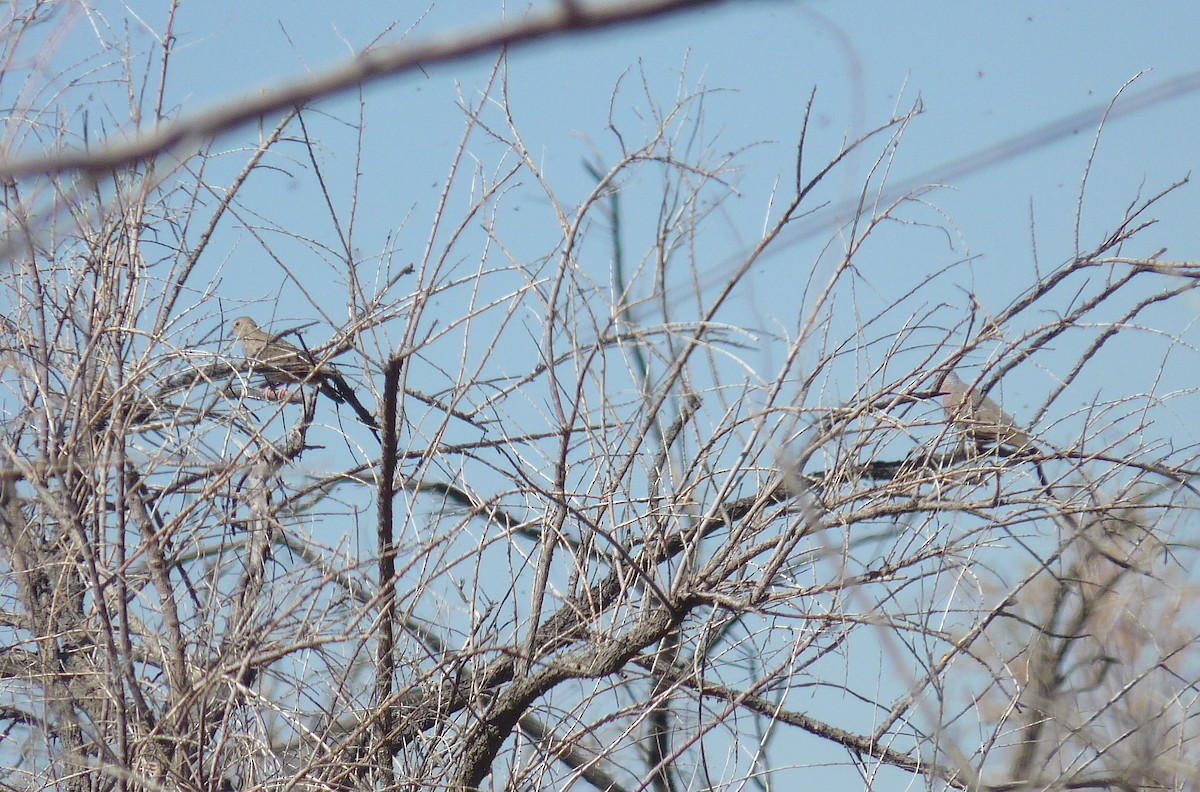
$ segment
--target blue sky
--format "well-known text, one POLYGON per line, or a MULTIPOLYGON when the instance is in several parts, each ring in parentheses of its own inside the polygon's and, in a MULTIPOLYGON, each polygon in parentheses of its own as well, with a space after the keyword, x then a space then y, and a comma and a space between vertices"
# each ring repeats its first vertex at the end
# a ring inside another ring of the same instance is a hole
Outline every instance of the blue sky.
MULTIPOLYGON (((712 287, 772 218, 772 190, 786 196, 793 185, 796 141, 808 96, 817 89, 807 155, 810 169, 834 155, 843 143, 920 101, 925 111, 908 126, 891 162, 887 184, 901 185, 922 174, 938 186, 901 213, 909 224, 887 229, 858 256, 853 302, 835 320, 837 333, 853 338, 857 323, 954 262, 964 261, 863 336, 887 340, 909 316, 933 309, 946 327, 967 313, 972 294, 987 311, 998 312, 1035 278, 1073 253, 1081 184, 1097 137, 1094 120, 1053 139, 1029 140, 1023 151, 949 179, 951 164, 1085 111, 1098 112, 1132 78, 1131 95, 1200 71, 1196 45, 1200 8, 1193 4, 978 2, 730 2, 698 12, 614 31, 539 43, 512 51, 508 64, 510 108, 530 150, 566 206, 580 201, 594 185, 580 164, 595 153, 610 163, 619 149, 607 126, 611 115, 627 133, 643 129, 649 105, 669 107, 678 93, 710 88, 701 136, 715 154, 736 150, 735 195, 719 207, 696 262, 703 283, 712 287)), ((356 145, 363 147, 354 246, 361 261, 418 259, 465 120, 457 101, 476 102, 494 61, 479 57, 412 73, 323 101, 305 114, 335 202, 343 212, 351 204, 356 145), (355 128, 361 101, 365 122, 361 142, 355 128)), ((521 13, 529 6, 488 0, 443 0, 428 8, 422 3, 184 2, 178 20, 167 93, 183 115, 338 62, 375 40, 425 39, 521 13)), ((334 239, 329 215, 297 147, 284 147, 241 196, 249 212, 226 222, 203 262, 227 318, 246 313, 290 327, 326 314, 345 322, 345 293, 315 248, 334 239), (286 261, 300 289, 276 266, 266 247, 286 261), (246 226, 279 226, 261 242, 246 226)), ((1152 194, 1189 175, 1200 160, 1200 93, 1188 93, 1110 121, 1099 139, 1082 204, 1080 244, 1094 247, 1138 194, 1152 194)), ((746 378, 768 380, 786 349, 772 337, 794 332, 802 312, 802 284, 810 271, 830 267, 829 240, 838 253, 838 218, 826 212, 795 226, 718 318, 753 333, 746 378)), ((1165 366, 1158 393, 1195 387, 1198 360, 1176 337, 1195 344, 1194 311, 1182 312, 1176 309, 1144 317, 1149 329, 1108 347, 1040 427, 1049 433, 1070 431, 1072 410, 1145 392, 1165 366)), ((69 63, 128 32, 135 52, 151 53, 165 3, 100 4, 79 14, 54 63, 69 63)), ((1196 260, 1200 242, 1195 186, 1189 184, 1152 212, 1160 221, 1124 252, 1140 256, 1167 247, 1167 259, 1196 260)), ((533 259, 553 249, 557 229, 545 200, 526 182, 503 203, 500 218, 512 256, 533 259)), ((1021 420, 1032 414, 1077 350, 1065 341, 1005 379, 1005 406, 1021 420)), ((881 148, 875 144, 847 161, 813 199, 836 207, 856 197, 881 148)), ((633 252, 648 238, 655 205, 637 203, 654 191, 650 178, 628 184, 626 243, 633 252)), ((219 139, 211 179, 217 184, 241 165, 259 130, 243 127, 219 139)), ((831 403, 852 397, 859 385, 854 376, 878 363, 883 343, 836 371, 826 392, 831 403)), ((1162 413, 1154 432, 1181 445, 1196 442, 1188 401, 1162 413)), ((466 144, 467 160, 489 176, 504 166, 504 147, 477 134, 466 144)), ((498 362, 512 373, 532 367, 537 317, 524 316, 532 342, 498 362)), ((102 83, 93 90, 115 108, 107 128, 121 123, 119 95, 102 83)), ((214 335, 222 315, 209 306, 194 333, 214 335)), ((430 366, 412 384, 432 392, 444 385, 430 366)), ((452 206, 464 206, 470 183, 452 192, 452 206)), ((329 329, 317 325, 307 337, 324 341, 329 329)), ((449 322, 457 306, 448 300, 440 307, 449 322)))
MULTIPOLYGON (((657 101, 669 104, 680 84, 724 90, 708 100, 706 130, 731 150, 750 146, 738 159, 737 197, 724 205, 731 256, 764 225, 771 187, 790 184, 797 131, 809 90, 817 89, 809 158, 814 164, 842 142, 920 99, 925 111, 907 130, 888 179, 895 185, 917 175, 937 176, 948 164, 1083 111, 1102 109, 1124 83, 1146 70, 1130 91, 1150 88, 1200 69, 1191 38, 1200 12, 1187 4, 1155 4, 1132 13, 1122 4, 922 3, 891 4, 735 2, 622 30, 536 44, 512 53, 509 67, 510 101, 525 138, 568 204, 592 186, 579 163, 594 147, 611 158, 615 146, 604 129, 615 84, 625 75, 614 104, 626 120, 643 105, 642 76, 657 101)), ((934 210, 913 220, 941 223, 952 234, 913 232, 863 277, 882 295, 956 257, 975 257, 965 284, 990 310, 998 310, 1030 276, 1035 248, 1044 270, 1073 251, 1075 212, 1096 129, 1094 122, 1061 139, 1030 144, 1029 151, 961 176, 927 196, 934 210)), ((525 6, 465 1, 433 5, 366 3, 345 7, 288 3, 184 5, 178 17, 170 92, 186 112, 336 62, 398 22, 383 41, 437 36, 521 12, 525 6)), ((400 255, 414 251, 464 125, 455 91, 472 100, 486 79, 492 60, 482 57, 379 83, 366 90, 365 175, 358 241, 363 256, 378 254, 406 216, 414 234, 400 255)), ((1086 248, 1112 227, 1139 189, 1149 193, 1189 174, 1200 153, 1195 134, 1200 105, 1192 93, 1111 122, 1100 140, 1083 205, 1081 239, 1086 248)), ((1189 186, 1155 213, 1162 225, 1143 239, 1142 255, 1167 246, 1169 256, 1188 259, 1198 247, 1189 186)), ((334 179, 352 166, 353 139, 341 123, 317 121, 317 136, 334 179)), ((835 202, 854 198, 875 148, 837 173, 820 199, 835 202)), ((792 312, 765 271, 748 311, 782 320, 792 312)), ((359 98, 346 95, 323 103, 320 109, 352 122, 359 98)), ((254 269, 261 257, 232 231, 238 263, 254 269)), ((799 242, 774 253, 810 262, 815 249, 799 242)), ((291 224, 305 205, 301 188, 286 189, 291 224)), ((477 139, 467 147, 485 163, 496 157, 496 147, 477 139)), ((135 9, 151 26, 162 8, 153 3, 135 9)), ((263 264, 263 292, 278 284, 278 274, 263 264)), ((828 221, 807 231, 823 241, 834 232, 828 221)), ((226 137, 230 148, 256 133, 244 130, 226 137)), ((280 191, 278 181, 261 189, 280 191)))
MULTIPOLYGON (((1152 86, 1198 68, 1189 46, 1197 12, 1185 4, 1160 4, 1131 15, 1119 4, 903 4, 734 2, 632 28, 533 45, 513 54, 512 77, 517 106, 532 138, 553 162, 573 170, 581 147, 575 135, 602 138, 609 96, 619 76, 641 63, 662 100, 669 99, 685 62, 690 83, 737 92, 714 111, 730 147, 771 140, 746 160, 747 178, 765 185, 788 166, 802 110, 810 88, 817 87, 818 126, 829 144, 885 118, 895 106, 921 97, 927 110, 906 140, 897 168, 901 177, 919 173, 1080 110, 1101 106, 1137 72, 1153 69, 1138 85, 1152 86)), ((336 62, 372 39, 401 14, 397 30, 402 31, 424 10, 420 4, 360 4, 344 9, 292 3, 210 4, 182 5, 175 28, 180 40, 172 64, 171 95, 188 111, 336 62)), ((455 144, 463 126, 449 90, 457 82, 469 94, 483 82, 491 60, 479 57, 465 63, 431 68, 429 76, 408 75, 371 88, 373 135, 387 142, 408 192, 417 192, 442 174, 433 166, 427 173, 413 166, 442 164, 432 153, 455 144)), ((958 180, 947 199, 970 240, 989 231, 1006 240, 1005 225, 1027 226, 1029 200, 1072 205, 1094 129, 1084 128, 1075 136, 1003 165, 1004 175, 982 173, 958 180)), ((1098 164, 1124 185, 1183 174, 1197 153, 1186 114, 1195 103, 1186 97, 1113 124, 1098 164)), ((433 37, 500 17, 499 3, 469 1, 438 4, 407 34, 409 38, 433 37)), ((151 3, 142 16, 153 25, 161 4, 151 3)), ((335 111, 357 100, 345 96, 326 105, 335 111)), ((85 38, 89 28, 81 21, 74 32, 85 38)))

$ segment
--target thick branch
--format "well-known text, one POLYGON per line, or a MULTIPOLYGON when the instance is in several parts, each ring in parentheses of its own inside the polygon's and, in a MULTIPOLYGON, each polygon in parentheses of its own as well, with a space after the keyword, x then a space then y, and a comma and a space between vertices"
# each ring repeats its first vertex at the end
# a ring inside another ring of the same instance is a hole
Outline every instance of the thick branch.
POLYGON ((362 53, 351 60, 301 80, 258 91, 246 91, 248 97, 218 105, 124 142, 112 143, 89 150, 68 151, 48 156, 37 156, 0 165, 0 181, 37 175, 76 172, 97 178, 110 174, 112 170, 150 159, 170 149, 191 142, 205 140, 249 122, 412 69, 447 62, 528 43, 566 33, 602 29, 619 24, 640 21, 716 3, 722 0, 628 0, 599 7, 559 6, 516 22, 494 25, 423 43, 383 47, 362 53))

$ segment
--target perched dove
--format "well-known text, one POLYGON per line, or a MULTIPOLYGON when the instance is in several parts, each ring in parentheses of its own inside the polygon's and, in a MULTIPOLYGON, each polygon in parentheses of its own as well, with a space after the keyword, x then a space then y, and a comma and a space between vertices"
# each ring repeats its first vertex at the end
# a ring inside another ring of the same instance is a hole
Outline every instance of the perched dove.
POLYGON ((332 364, 326 363, 319 365, 309 353, 260 329, 253 319, 244 316, 234 319, 231 326, 234 335, 241 343, 246 358, 254 363, 256 369, 263 374, 267 383, 273 386, 294 383, 310 382, 337 404, 349 404, 360 420, 369 427, 378 440, 378 425, 372 414, 360 401, 345 379, 332 364))
POLYGON ((995 401, 977 392, 952 371, 948 371, 941 380, 938 389, 948 421, 960 430, 979 448, 1008 446, 1015 449, 1036 450, 1027 432, 1020 428, 1016 423, 995 401))

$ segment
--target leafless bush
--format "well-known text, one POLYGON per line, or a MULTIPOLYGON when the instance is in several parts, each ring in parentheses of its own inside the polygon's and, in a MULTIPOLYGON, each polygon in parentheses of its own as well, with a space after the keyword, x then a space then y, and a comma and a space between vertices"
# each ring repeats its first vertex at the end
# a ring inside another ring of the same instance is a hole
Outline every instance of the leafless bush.
MULTIPOLYGON (((1107 237, 1042 274, 1006 306, 926 301, 968 264, 952 265, 878 306, 857 301, 853 283, 864 246, 924 199, 917 193, 882 202, 888 163, 917 107, 822 161, 799 129, 795 185, 772 202, 765 230, 733 261, 707 255, 738 157, 704 133, 705 90, 684 91, 666 106, 643 94, 644 130, 612 125, 620 156, 589 163, 596 185, 581 202, 562 200, 509 113, 502 57, 486 94, 464 106, 467 128, 421 256, 363 267, 346 233, 316 253, 326 271, 288 268, 265 218, 245 223, 301 292, 339 283, 347 312, 297 336, 316 361, 334 358, 378 410, 382 447, 303 387, 285 401, 265 398, 259 372, 229 345, 228 311, 203 259, 223 218, 257 216, 238 191, 283 149, 327 190, 304 109, 284 113, 219 190, 206 176, 217 154, 123 162, 100 181, 60 170, 6 183, 1 504, 4 783, 10 788, 465 788, 732 789, 823 778, 823 763, 844 763, 880 787, 918 776, 928 788, 1186 788, 1196 783, 1190 740, 1197 659, 1190 578, 1194 451, 1154 435, 1156 417, 1171 404, 1148 389, 1070 409, 1071 386, 1144 331, 1166 339, 1162 358, 1191 352, 1189 340, 1142 317, 1193 298, 1197 265, 1125 255, 1149 230, 1150 213, 1176 186, 1134 202, 1107 237), (795 311, 788 333, 743 323, 730 308, 822 195, 826 178, 852 149, 879 158, 841 240, 794 267, 795 311), (1040 407, 1022 412, 1037 449, 968 449, 933 403, 936 372, 956 367, 999 400, 999 380, 1045 383, 1040 407), (498 210, 531 185, 554 223, 536 257, 498 210), (488 166, 465 156, 481 140, 504 153, 488 166)), ((6 140, 41 146, 30 115, 9 118, 6 140)), ((75 127, 51 128, 54 146, 75 127)))

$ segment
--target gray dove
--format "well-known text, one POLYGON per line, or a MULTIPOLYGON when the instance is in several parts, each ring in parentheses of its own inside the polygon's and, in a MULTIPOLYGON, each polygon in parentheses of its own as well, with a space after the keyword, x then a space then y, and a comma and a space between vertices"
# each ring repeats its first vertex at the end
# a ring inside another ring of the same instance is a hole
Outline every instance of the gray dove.
POLYGON ((979 393, 961 379, 952 371, 947 371, 938 386, 938 395, 942 396, 943 407, 949 422, 963 432, 978 448, 1007 446, 1013 448, 1036 452, 1036 448, 1028 435, 995 401, 979 393))
POLYGON ((330 363, 319 364, 308 352, 261 330, 252 318, 243 316, 233 320, 231 327, 234 335, 241 343, 245 356, 264 377, 267 383, 273 386, 297 383, 311 383, 337 404, 349 404, 361 422, 367 425, 379 440, 378 425, 372 414, 360 401, 341 373, 330 363))

